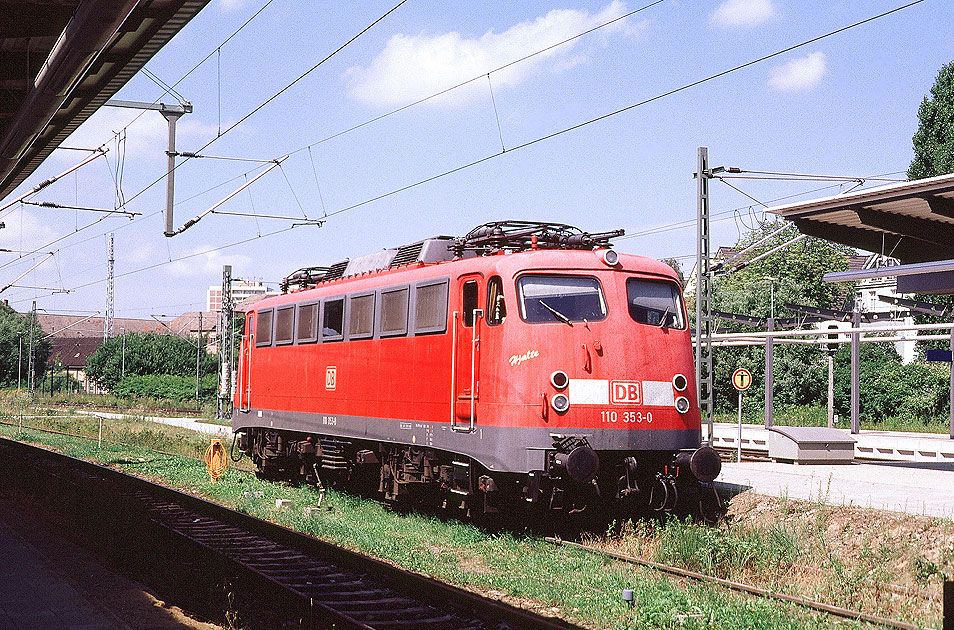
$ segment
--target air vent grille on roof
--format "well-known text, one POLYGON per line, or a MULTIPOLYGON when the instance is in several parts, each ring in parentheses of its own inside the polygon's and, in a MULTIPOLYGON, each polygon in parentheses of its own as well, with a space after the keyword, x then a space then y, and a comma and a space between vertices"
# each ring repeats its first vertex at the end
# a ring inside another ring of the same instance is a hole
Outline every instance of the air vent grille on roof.
POLYGON ((345 269, 348 267, 349 260, 345 260, 334 264, 329 267, 327 273, 323 276, 321 280, 324 281, 336 279, 342 277, 345 269))
POLYGON ((391 267, 395 267, 413 262, 417 262, 424 245, 424 241, 413 244, 404 246, 400 248, 397 254, 392 261, 390 265, 391 267))

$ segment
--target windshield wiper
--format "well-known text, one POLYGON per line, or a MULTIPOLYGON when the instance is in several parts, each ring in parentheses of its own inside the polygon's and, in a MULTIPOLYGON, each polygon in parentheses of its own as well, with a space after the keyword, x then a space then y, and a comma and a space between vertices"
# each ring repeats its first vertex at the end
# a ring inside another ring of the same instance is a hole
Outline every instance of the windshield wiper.
POLYGON ((549 305, 541 299, 542 300, 538 300, 539 304, 545 308, 553 314, 558 320, 563 322, 572 327, 573 325, 569 318, 554 308, 549 305))
POLYGON ((660 320, 659 326, 660 328, 664 328, 666 323, 667 318, 669 315, 670 311, 671 310, 667 307, 662 316, 660 320))

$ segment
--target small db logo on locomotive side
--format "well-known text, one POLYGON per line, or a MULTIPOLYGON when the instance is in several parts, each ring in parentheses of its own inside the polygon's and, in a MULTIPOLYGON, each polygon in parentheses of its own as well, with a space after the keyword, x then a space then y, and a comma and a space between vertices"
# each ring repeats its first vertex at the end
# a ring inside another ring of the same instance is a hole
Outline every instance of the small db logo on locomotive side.
POLYGON ((333 391, 336 389, 336 367, 332 366, 326 368, 326 381, 325 386, 326 390, 333 391))
POLYGON ((635 381, 613 381, 610 383, 611 391, 611 399, 613 404, 640 404, 640 383, 635 381))

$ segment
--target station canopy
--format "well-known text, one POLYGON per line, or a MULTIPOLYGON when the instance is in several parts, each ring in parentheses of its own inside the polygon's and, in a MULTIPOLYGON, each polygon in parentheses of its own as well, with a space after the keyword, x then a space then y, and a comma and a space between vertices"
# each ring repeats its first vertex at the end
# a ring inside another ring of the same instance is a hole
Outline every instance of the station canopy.
POLYGON ((29 176, 72 132, 126 83, 166 43, 207 4, 210 0, 0 0, 0 199, 4 198, 29 176))
MULTIPOLYGON (((903 264, 886 269, 882 276, 899 276, 898 292, 954 293, 954 242, 954 174, 887 185, 814 200, 773 207, 768 211, 793 222, 801 233, 898 259, 903 264)), ((832 274, 838 280, 863 279, 865 272, 832 274)))

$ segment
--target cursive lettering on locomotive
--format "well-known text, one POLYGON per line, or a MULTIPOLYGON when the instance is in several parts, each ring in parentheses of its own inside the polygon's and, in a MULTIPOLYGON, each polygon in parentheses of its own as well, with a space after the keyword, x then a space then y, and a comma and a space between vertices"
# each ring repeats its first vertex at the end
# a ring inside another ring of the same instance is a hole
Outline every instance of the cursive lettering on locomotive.
POLYGON ((535 350, 530 350, 525 353, 521 355, 513 355, 509 358, 509 362, 511 366, 517 366, 530 359, 536 358, 540 355, 539 351, 535 350))

